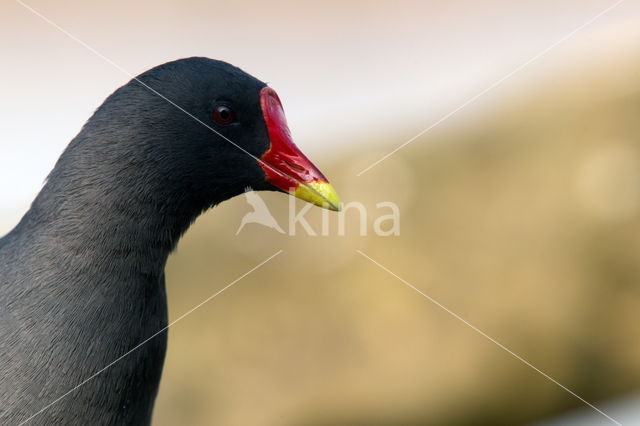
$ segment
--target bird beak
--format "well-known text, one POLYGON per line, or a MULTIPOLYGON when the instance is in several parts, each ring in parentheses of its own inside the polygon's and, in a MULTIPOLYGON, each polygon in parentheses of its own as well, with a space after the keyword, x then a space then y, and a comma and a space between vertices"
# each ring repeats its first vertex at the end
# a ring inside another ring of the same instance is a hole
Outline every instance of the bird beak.
POLYGON ((318 169, 300 150, 293 142, 286 120, 282 105, 275 91, 267 86, 260 91, 260 101, 264 120, 267 127, 270 143, 270 148, 260 159, 260 165, 266 174, 266 180, 278 189, 313 204, 330 210, 339 211, 340 207, 339 197, 327 179, 318 169))

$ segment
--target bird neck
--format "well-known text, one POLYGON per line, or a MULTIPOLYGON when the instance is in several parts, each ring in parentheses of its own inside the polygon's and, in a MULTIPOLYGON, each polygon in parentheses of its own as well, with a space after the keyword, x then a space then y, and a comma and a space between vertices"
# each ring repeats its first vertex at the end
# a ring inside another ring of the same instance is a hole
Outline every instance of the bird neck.
MULTIPOLYGON (((70 412, 86 420, 81 423, 147 424, 160 379, 166 346, 167 311, 164 281, 164 268, 168 257, 178 240, 202 209, 163 192, 162 186, 138 180, 126 186, 108 171, 95 170, 93 174, 81 173, 76 169, 54 169, 47 182, 16 229, 13 238, 21 239, 20 249, 31 254, 34 265, 24 265, 35 274, 29 279, 31 312, 39 311, 60 341, 75 335, 74 347, 91 348, 90 357, 83 351, 70 352, 63 343, 41 355, 51 365, 65 371, 74 371, 65 378, 73 383, 82 383, 89 376, 133 349, 138 348, 106 373, 85 384, 74 393, 74 397, 56 404, 51 413, 70 412), (84 406, 70 403, 77 398, 91 399, 95 395, 103 395, 98 409, 84 410, 84 406), (135 401, 136 409, 122 410, 135 401), (44 262, 47 270, 37 269, 44 262), (74 370, 78 364, 88 368, 74 370)), ((59 389, 53 386, 44 393, 49 400, 59 397, 59 389)))
POLYGON ((195 217, 170 206, 162 200, 153 197, 122 193, 117 189, 105 192, 98 196, 91 190, 84 189, 77 191, 67 187, 60 191, 55 182, 48 182, 23 220, 22 227, 37 241, 56 242, 50 249, 59 252, 64 252, 77 262, 99 266, 99 270, 112 269, 121 273, 144 272, 159 276, 162 272, 168 256, 195 217))
POLYGON ((96 153, 95 141, 88 137, 84 129, 62 155, 20 226, 37 241, 39 235, 47 244, 56 243, 49 249, 64 252, 76 261, 91 264, 102 271, 110 269, 123 273, 134 273, 142 271, 159 276, 162 272, 169 254, 175 247, 179 239, 193 221, 208 205, 193 192, 181 187, 180 179, 147 171, 154 167, 144 162, 140 153, 134 150, 129 155, 120 153, 116 148, 96 153))

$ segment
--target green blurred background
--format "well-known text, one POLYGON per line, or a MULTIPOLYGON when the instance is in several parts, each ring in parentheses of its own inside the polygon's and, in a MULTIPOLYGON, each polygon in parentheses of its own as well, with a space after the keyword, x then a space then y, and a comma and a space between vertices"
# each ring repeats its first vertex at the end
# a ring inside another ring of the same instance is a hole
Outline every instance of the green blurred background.
MULTIPOLYGON (((197 54, 227 60, 268 82, 281 97, 296 142, 327 175, 345 202, 360 202, 367 207, 367 236, 360 236, 356 210, 347 211, 346 236, 338 236, 336 213, 330 213, 330 236, 286 235, 253 223, 236 235, 242 217, 253 209, 239 196, 204 214, 187 233, 168 262, 167 277, 171 320, 178 318, 279 250, 284 252, 171 327, 168 354, 154 416, 154 425, 304 425, 609 425, 611 421, 361 255, 358 249, 580 396, 627 425, 640 423, 640 160, 640 4, 627 0, 568 38, 568 34, 614 4, 603 0, 529 1, 422 1, 228 2, 157 0, 100 2, 25 0, 29 5, 134 75, 165 61, 197 54), (387 200, 400 207, 400 236, 381 237, 372 232, 374 220, 389 211, 375 206, 387 200), (481 92, 482 96, 360 177, 360 171, 481 92), (575 411, 575 417, 552 420, 575 411)), ((0 4, 0 46, 3 56, 0 84, 0 234, 17 224, 60 152, 105 97, 129 78, 18 4, 10 1, 0 4)), ((286 230, 289 200, 283 194, 260 193, 275 218, 286 230)), ((314 207, 305 217, 316 231, 321 231, 322 211, 314 207)))

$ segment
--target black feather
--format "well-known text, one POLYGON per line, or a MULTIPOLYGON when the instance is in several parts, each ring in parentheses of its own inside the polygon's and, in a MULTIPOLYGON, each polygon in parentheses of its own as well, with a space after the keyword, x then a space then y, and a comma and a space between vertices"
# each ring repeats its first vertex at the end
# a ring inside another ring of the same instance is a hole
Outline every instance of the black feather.
POLYGON ((257 157, 267 151, 269 143, 259 104, 259 91, 265 84, 229 64, 205 58, 189 58, 165 64, 147 71, 109 96, 64 151, 37 197, 16 228, 0 241, 0 424, 22 423, 64 394, 72 392, 31 419, 30 424, 126 425, 149 423, 161 373, 167 336, 163 333, 75 390, 77 385, 167 325, 164 267, 168 256, 185 230, 202 211, 243 191, 245 187, 268 189, 262 170, 254 159, 145 87, 140 80, 257 157), (234 108, 238 122, 217 128, 211 117, 212 106, 223 101, 234 108))

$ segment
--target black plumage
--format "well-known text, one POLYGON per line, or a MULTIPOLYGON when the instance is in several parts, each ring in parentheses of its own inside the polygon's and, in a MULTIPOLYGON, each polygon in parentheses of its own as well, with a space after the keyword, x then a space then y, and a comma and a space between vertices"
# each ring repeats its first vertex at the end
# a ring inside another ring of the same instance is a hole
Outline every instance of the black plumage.
MULTIPOLYGON (((226 63, 205 58, 191 58, 167 63, 147 71, 110 95, 64 151, 34 202, 16 227, 0 241, 0 424, 17 424, 27 419, 168 324, 163 270, 168 256, 189 225, 203 210, 244 191, 246 187, 273 190, 256 159, 269 149, 268 131, 263 120, 258 93, 266 84, 226 63), (232 107, 236 122, 220 126, 210 117, 217 104, 232 107), (237 148, 203 124, 212 127, 252 155, 237 148), (189 116, 144 85, 147 85, 195 117, 189 116)), ((167 337, 164 332, 29 420, 31 424, 126 425, 149 423, 161 373, 167 337)))

